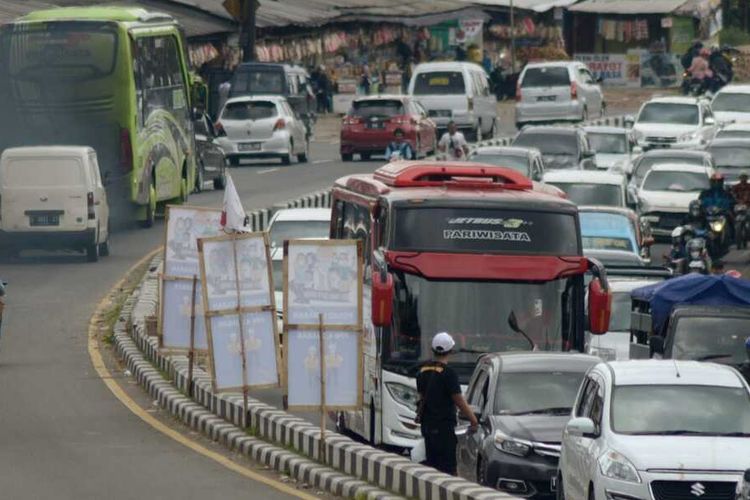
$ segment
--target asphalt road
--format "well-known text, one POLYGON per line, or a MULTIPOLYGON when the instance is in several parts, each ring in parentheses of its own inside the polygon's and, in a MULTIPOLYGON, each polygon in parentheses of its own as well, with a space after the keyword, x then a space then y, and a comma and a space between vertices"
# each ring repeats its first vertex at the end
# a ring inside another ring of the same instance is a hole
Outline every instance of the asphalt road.
MULTIPOLYGON (((93 371, 87 352, 87 323, 97 303, 132 264, 161 243, 164 228, 161 221, 151 230, 130 229, 112 235, 112 255, 92 265, 80 254, 24 254, 19 258, 0 262, 0 275, 11 283, 0 345, 0 476, 1 498, 185 498, 203 498, 248 496, 267 499, 289 498, 283 493, 240 476, 189 450, 148 427, 116 400, 93 371)), ((269 206, 331 185, 332 180, 347 173, 372 171, 381 161, 342 163, 338 160, 338 146, 331 141, 313 144, 311 163, 282 166, 272 162, 232 168, 231 172, 247 211, 269 206)), ((220 207, 223 193, 210 191, 191 196, 190 204, 220 207)), ((279 391, 266 391, 252 395, 277 406, 281 401, 279 391)), ((749 256, 732 255, 729 262, 745 263, 749 256)))

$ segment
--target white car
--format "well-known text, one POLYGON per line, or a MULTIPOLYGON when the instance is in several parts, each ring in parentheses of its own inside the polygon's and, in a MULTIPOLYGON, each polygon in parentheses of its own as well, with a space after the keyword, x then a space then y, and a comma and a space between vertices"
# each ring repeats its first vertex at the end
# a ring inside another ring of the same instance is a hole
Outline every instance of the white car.
POLYGON ((750 463, 750 388, 738 372, 731 367, 694 361, 648 360, 604 362, 592 368, 582 382, 572 416, 563 433, 557 498, 568 500, 611 500, 734 499, 737 487, 750 463))
POLYGON ((276 211, 269 222, 268 228, 271 250, 272 270, 275 293, 275 300, 278 318, 281 319, 283 308, 283 271, 284 241, 295 239, 329 239, 331 208, 293 208, 291 209, 283 209, 276 211))
POLYGON ((246 96, 229 99, 221 110, 216 126, 219 144, 222 148, 231 165, 238 166, 241 159, 280 158, 283 164, 290 164, 294 155, 301 162, 307 162, 309 155, 309 143, 307 129, 302 119, 292 108, 284 97, 276 96, 246 96))
POLYGON ((631 292, 632 290, 655 283, 655 280, 648 280, 641 278, 627 278, 618 276, 608 275, 608 280, 612 294, 612 301, 609 331, 602 335, 592 335, 587 332, 587 353, 598 356, 605 361, 621 361, 630 359, 631 292))
POLYGON ((699 197, 701 191, 710 188, 710 178, 714 171, 712 167, 681 164, 659 164, 652 167, 635 191, 637 202, 638 210, 642 217, 650 223, 654 236, 669 236, 674 228, 682 224, 684 217, 688 214, 689 203, 699 197))
POLYGON ((584 170, 548 170, 543 177, 543 182, 561 189, 571 201, 580 206, 590 205, 624 207, 628 206, 627 179, 624 174, 611 172, 584 170))
POLYGON ((597 169, 617 171, 627 174, 631 173, 633 156, 642 153, 641 149, 638 145, 632 130, 623 128, 599 126, 584 127, 591 148, 595 153, 595 164, 597 169))
POLYGON ((0 161, 0 250, 13 254, 23 249, 71 249, 86 252, 88 262, 95 262, 102 256, 109 256, 110 210, 96 153, 92 148, 84 146, 37 146, 31 147, 8 148, 3 152, 0 161))
POLYGON ((673 148, 702 149, 708 144, 715 134, 718 127, 708 102, 704 100, 691 97, 657 97, 643 104, 633 126, 633 130, 639 146, 645 150, 653 148, 673 148))
POLYGON ((750 139, 750 122, 736 123, 728 124, 720 128, 715 135, 715 139, 750 139))
POLYGON ((714 97, 711 105, 715 118, 718 122, 731 123, 750 122, 750 85, 742 84, 731 84, 725 86, 718 91, 714 97))

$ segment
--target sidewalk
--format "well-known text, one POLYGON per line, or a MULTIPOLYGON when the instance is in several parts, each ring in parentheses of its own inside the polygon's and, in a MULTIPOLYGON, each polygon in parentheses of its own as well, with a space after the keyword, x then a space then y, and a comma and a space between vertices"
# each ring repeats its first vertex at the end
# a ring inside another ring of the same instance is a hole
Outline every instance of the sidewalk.
MULTIPOLYGON (((608 115, 635 114, 643 102, 658 94, 675 94, 675 89, 650 89, 603 88, 604 92, 608 115)), ((342 118, 339 114, 320 114, 316 123, 314 137, 317 142, 338 143, 342 118)), ((515 133, 514 114, 515 100, 506 100, 497 103, 497 114, 500 121, 500 135, 505 136, 515 133)))

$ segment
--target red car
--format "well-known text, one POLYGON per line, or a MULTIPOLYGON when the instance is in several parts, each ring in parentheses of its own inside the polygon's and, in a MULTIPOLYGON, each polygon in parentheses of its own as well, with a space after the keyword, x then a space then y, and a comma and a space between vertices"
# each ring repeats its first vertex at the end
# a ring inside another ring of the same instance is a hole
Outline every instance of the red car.
POLYGON ((407 96, 390 96, 382 95, 364 97, 355 99, 350 110, 343 119, 340 137, 340 153, 343 161, 352 161, 354 154, 359 154, 362 160, 369 160, 372 155, 383 155, 389 143, 393 141, 396 129, 403 130, 405 140, 409 142, 418 159, 435 151, 437 142, 435 123, 430 119, 422 106, 407 96))

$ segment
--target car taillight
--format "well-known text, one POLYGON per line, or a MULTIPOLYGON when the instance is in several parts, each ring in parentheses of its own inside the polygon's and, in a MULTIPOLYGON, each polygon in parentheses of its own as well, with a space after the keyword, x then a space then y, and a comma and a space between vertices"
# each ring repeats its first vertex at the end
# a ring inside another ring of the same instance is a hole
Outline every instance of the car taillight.
POLYGON ((223 125, 220 121, 218 121, 214 124, 214 128, 216 132, 217 136, 224 137, 227 135, 225 129, 223 125))
POLYGON ((94 220, 95 218, 94 201, 94 193, 92 192, 88 192, 87 195, 87 210, 88 220, 94 220))
POLYGON ((572 82, 570 88, 570 95, 571 99, 577 99, 577 86, 575 82, 572 82))
POLYGON ((359 117, 355 116, 346 116, 343 121, 343 124, 349 126, 359 124, 361 121, 359 117))
POLYGON ((133 168, 133 156, 131 139, 129 130, 121 127, 120 132, 120 167, 123 172, 130 172, 133 168))
POLYGON ((520 102, 522 99, 522 94, 520 84, 517 84, 516 89, 515 99, 520 102))
POLYGON ((469 97, 467 99, 467 103, 468 111, 473 111, 474 107, 474 102, 473 98, 469 97))
POLYGON ((285 129, 286 125, 286 123, 284 119, 283 118, 279 118, 275 124, 273 130, 276 131, 285 129))

